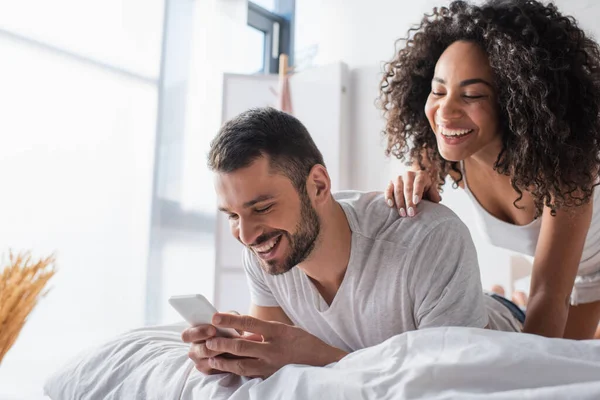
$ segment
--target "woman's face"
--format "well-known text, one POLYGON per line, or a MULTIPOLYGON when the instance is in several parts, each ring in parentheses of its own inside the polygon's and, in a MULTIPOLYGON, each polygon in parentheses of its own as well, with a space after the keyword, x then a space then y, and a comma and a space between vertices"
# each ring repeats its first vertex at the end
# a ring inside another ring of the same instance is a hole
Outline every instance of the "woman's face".
POLYGON ((488 152, 497 155, 501 148, 501 137, 498 128, 498 115, 496 101, 496 92, 493 85, 493 74, 486 54, 477 44, 464 41, 457 41, 448 47, 440 57, 436 65, 430 93, 425 106, 425 111, 432 129, 436 136, 439 152, 444 159, 451 161, 460 161, 481 152, 488 152))

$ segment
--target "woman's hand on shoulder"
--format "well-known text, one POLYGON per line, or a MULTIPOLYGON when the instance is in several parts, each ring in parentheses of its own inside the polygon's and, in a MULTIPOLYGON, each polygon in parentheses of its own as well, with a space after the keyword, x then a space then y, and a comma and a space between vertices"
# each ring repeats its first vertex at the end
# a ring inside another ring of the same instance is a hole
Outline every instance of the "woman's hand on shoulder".
POLYGON ((412 217, 416 215, 417 209, 416 205, 423 199, 438 203, 442 200, 438 189, 432 181, 430 174, 426 171, 407 171, 402 175, 397 177, 388 184, 385 193, 385 199, 389 207, 396 207, 401 217, 412 217))

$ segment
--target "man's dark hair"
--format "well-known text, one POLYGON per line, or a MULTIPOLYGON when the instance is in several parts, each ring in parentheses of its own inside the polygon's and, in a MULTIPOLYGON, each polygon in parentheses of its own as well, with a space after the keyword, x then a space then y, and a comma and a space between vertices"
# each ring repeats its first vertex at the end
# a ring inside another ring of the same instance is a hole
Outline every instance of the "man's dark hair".
POLYGON ((212 171, 228 173, 248 166, 258 158, 262 156, 268 157, 271 168, 282 173, 290 179, 297 190, 305 190, 306 180, 311 169, 316 164, 325 165, 321 154, 304 125, 296 118, 291 115, 270 107, 249 109, 225 123, 211 143, 208 158, 208 166, 212 171))

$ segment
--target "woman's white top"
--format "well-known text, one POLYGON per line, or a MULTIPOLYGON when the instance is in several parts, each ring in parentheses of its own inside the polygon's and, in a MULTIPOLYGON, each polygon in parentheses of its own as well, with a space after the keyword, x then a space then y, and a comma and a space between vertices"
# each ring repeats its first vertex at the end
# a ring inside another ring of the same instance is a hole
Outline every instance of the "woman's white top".
MULTIPOLYGON (((464 189, 474 206, 477 225, 484 238, 489 241, 492 245, 534 257, 543 218, 538 218, 526 225, 516 225, 501 220, 491 214, 483 208, 468 187, 467 178, 462 161, 460 165, 463 177, 464 189)), ((596 189, 593 196, 593 214, 591 224, 586 239, 577 275, 588 275, 600 271, 600 190, 596 189)))

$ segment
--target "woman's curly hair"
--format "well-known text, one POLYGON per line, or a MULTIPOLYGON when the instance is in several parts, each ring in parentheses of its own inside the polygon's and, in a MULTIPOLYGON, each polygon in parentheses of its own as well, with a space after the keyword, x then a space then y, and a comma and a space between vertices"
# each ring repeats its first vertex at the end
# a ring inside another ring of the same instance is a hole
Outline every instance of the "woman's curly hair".
POLYGON ((385 72, 380 87, 379 105, 386 116, 387 154, 411 163, 416 162, 425 170, 422 155, 426 154, 434 170, 439 173, 439 186, 452 169, 460 174, 458 163, 444 160, 438 152, 436 140, 424 111, 437 61, 446 48, 455 41, 464 40, 476 43, 486 52, 494 74, 503 146, 494 166, 498 173, 510 176, 512 185, 519 195, 514 204, 522 198, 523 191, 531 192, 539 216, 544 205, 552 209, 553 214, 561 207, 577 206, 590 201, 600 167, 600 51, 598 45, 581 30, 573 17, 562 15, 553 4, 545 5, 535 0, 489 0, 480 6, 454 0, 448 7, 434 8, 432 15, 426 14, 418 27, 409 30, 403 48, 399 50, 393 60, 385 64, 385 72))

